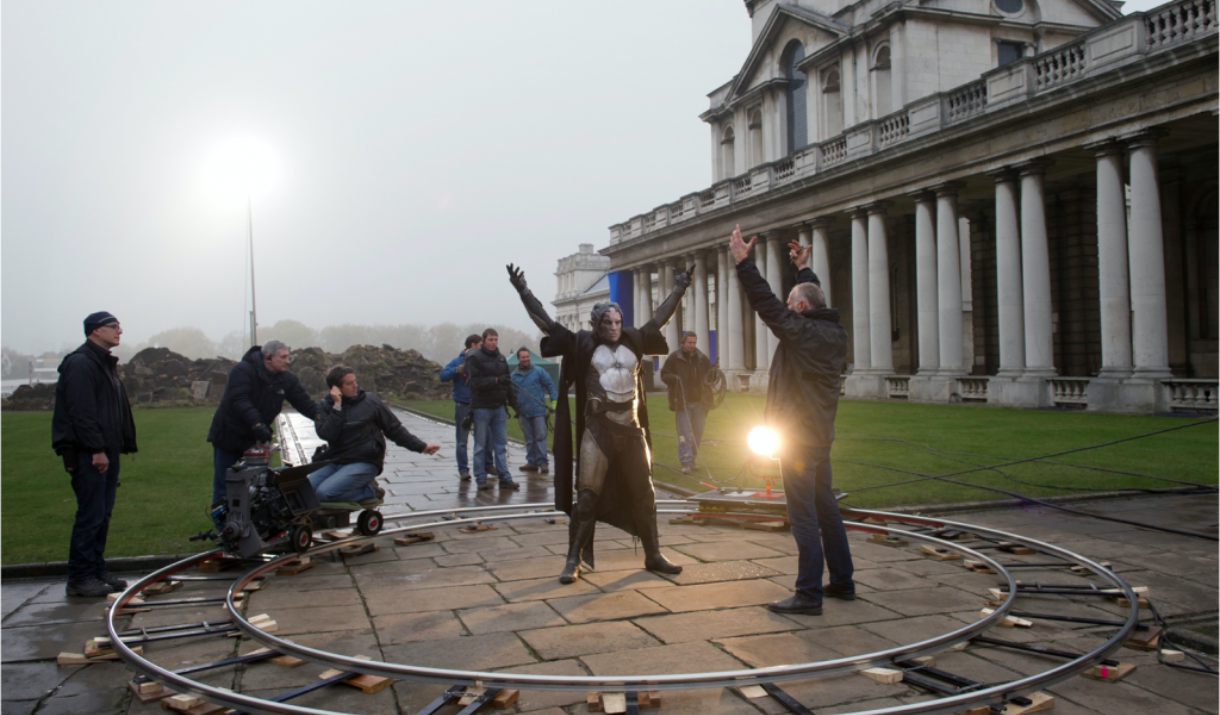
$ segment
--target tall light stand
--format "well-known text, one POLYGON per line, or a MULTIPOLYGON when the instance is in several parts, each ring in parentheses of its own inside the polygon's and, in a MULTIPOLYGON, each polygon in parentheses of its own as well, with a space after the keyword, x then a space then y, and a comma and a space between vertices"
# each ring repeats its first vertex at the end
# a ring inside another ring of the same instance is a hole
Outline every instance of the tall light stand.
POLYGON ((255 288, 255 272, 253 246, 252 211, 252 198, 248 197, 248 220, 251 288, 250 336, 251 340, 251 347, 258 345, 255 288))

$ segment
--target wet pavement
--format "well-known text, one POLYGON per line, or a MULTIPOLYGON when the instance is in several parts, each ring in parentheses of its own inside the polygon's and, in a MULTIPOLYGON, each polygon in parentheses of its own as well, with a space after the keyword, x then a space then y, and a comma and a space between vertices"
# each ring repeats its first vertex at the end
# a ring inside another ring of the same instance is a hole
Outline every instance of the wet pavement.
MULTIPOLYGON (((567 587, 556 582, 567 544, 567 527, 538 518, 497 524, 494 530, 465 534, 453 528, 435 529, 435 540, 398 548, 389 535, 376 538, 380 551, 345 560, 332 553, 319 557, 317 567, 294 576, 276 576, 247 600, 246 615, 267 613, 278 622, 278 636, 347 654, 419 665, 569 675, 727 670, 854 655, 930 637, 975 621, 997 577, 967 572, 958 561, 937 561, 916 547, 890 548, 866 542, 866 534, 850 533, 859 599, 827 602, 823 617, 773 615, 764 604, 789 595, 795 578, 796 550, 790 534, 742 530, 738 527, 660 523, 663 551, 685 571, 669 578, 642 571, 643 556, 624 532, 599 526, 596 542, 598 570, 567 587)), ((82 650, 87 639, 104 633, 102 602, 65 597, 62 580, 4 581, 2 713, 161 713, 157 703, 141 705, 126 689, 133 672, 118 662, 56 667, 56 653, 82 650)), ((1132 586, 1146 586, 1157 610, 1171 620, 1215 630, 1218 585, 1216 542, 1036 507, 955 514, 952 519, 1020 533, 1107 562, 1132 586)), ((409 429, 424 440, 442 444, 441 458, 415 454, 392 446, 381 482, 388 492, 383 512, 551 501, 551 478, 515 473, 522 490, 478 492, 470 482, 460 482, 454 464, 452 426, 400 413, 409 429)), ((1155 654, 1122 647, 1113 657, 1137 667, 1119 683, 1075 678, 1050 688, 1056 713, 1154 714, 1217 713, 1217 679, 1157 664, 1155 654)), ((929 697, 907 683, 884 685, 854 674, 783 684, 783 688, 816 713, 838 713, 910 703, 929 697)), ((1217 497, 1176 495, 1107 500, 1072 505, 1079 510, 1216 534, 1217 497)), ((439 685, 400 681, 372 695, 347 686, 327 687, 292 702, 299 705, 360 713, 415 713, 444 689, 439 685)), ((1047 669, 1062 660, 974 644, 967 649, 937 654, 938 668, 991 684, 1047 669)), ((202 673, 200 681, 266 697, 317 679, 322 667, 308 664, 293 668, 259 663, 202 673)), ((778 714, 784 709, 770 698, 750 700, 731 688, 662 692, 661 713, 778 714)), ((210 636, 145 645, 146 656, 167 669, 217 660, 259 647, 247 639, 210 636)), ((1099 645, 1114 629, 1055 621, 1036 621, 1031 629, 997 629, 990 636, 1083 652, 1099 645)), ((1054 607, 1074 615, 1120 619, 1123 611, 1109 599, 1040 596, 1018 607, 1033 611, 1054 607)), ((125 616, 125 628, 227 619, 219 607, 187 606, 125 616)), ((509 712, 585 713, 584 693, 525 691, 509 712)), ((1017 576, 1026 582, 1086 583, 1061 569, 1022 569, 1017 576)), ((164 598, 222 594, 226 582, 194 582, 164 598)), ((510 444, 510 462, 523 464, 524 448, 510 444)), ((1002 561, 1045 561, 1047 557, 1003 555, 1002 561)))

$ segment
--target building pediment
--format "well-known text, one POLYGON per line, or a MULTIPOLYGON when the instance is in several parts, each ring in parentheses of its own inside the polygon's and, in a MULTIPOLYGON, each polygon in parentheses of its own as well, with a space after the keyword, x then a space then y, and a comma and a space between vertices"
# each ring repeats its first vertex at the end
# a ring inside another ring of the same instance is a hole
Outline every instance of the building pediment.
MULTIPOLYGON (((821 39, 827 44, 836 41, 850 32, 850 28, 819 12, 791 5, 779 5, 771 15, 755 42, 740 71, 734 79, 722 103, 726 105, 732 104, 755 89, 756 84, 765 83, 771 79, 758 77, 765 61, 776 44, 787 39, 789 23, 796 23, 812 31, 816 38, 821 39)), ((805 51, 809 52, 813 49, 807 47, 805 51)))

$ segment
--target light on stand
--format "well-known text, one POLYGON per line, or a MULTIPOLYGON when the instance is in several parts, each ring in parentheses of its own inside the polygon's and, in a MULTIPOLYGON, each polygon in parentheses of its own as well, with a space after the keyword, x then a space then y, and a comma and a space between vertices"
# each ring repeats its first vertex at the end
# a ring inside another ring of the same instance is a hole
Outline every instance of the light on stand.
POLYGON ((765 426, 759 426, 752 429, 749 433, 747 439, 747 443, 752 452, 761 456, 772 456, 778 446, 778 435, 772 430, 765 426))

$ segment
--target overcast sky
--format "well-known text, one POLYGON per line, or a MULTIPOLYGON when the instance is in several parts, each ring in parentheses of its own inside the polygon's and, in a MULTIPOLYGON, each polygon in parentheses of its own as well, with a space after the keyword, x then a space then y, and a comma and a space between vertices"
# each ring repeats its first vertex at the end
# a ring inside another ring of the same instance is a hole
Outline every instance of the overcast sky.
POLYGON ((216 339, 245 328, 247 211, 241 198, 218 199, 201 178, 214 148, 235 137, 254 137, 277 158, 280 179, 252 205, 260 325, 291 317, 309 325, 474 322, 532 329, 502 269, 510 261, 524 266, 532 288, 547 303, 554 295, 556 261, 586 242, 605 247, 608 226, 710 184, 709 134, 697 115, 708 107, 706 94, 732 78, 749 52, 750 23, 742 0, 526 0, 306 2, 60 2, 4 0, 0 40, 2 88, 2 336, 4 346, 31 353, 80 343, 84 315, 105 308, 121 318, 130 345, 168 328, 194 326, 216 339))

